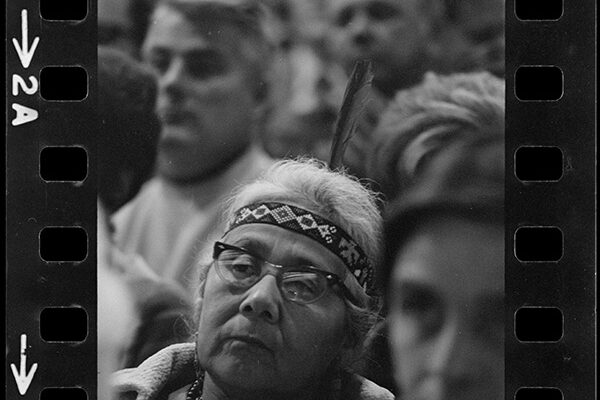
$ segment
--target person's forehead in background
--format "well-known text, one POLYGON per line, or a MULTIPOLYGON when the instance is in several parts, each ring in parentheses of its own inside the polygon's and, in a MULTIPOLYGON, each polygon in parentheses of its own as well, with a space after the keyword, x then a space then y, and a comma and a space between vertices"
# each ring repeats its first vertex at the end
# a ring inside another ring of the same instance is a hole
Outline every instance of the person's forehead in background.
POLYGON ((130 0, 98 0, 98 24, 109 23, 126 27, 130 24, 127 14, 130 0))
POLYGON ((505 18, 505 7, 504 0, 461 0, 456 3, 455 10, 457 22, 463 26, 467 32, 474 32, 490 26, 503 26, 505 18))
POLYGON ((353 24, 357 23, 356 17, 361 16, 371 24, 386 24, 389 22, 397 22, 405 20, 422 19, 425 17, 420 8, 415 0, 327 0, 327 15, 331 26, 341 28, 352 28, 353 24))
MULTIPOLYGON (((372 9, 376 11, 385 11, 392 12, 406 9, 410 7, 414 8, 417 4, 416 0, 326 0, 326 4, 329 12, 339 12, 348 9, 372 9)), ((386 17, 382 13, 381 17, 386 17)))
POLYGON ((421 282, 430 286, 449 298, 467 300, 486 294, 503 293, 504 281, 503 228, 487 223, 449 217, 443 217, 438 220, 427 222, 417 229, 398 253, 392 275, 392 286, 397 285, 403 282, 421 282))
POLYGON ((155 11, 152 18, 153 22, 148 31, 143 47, 144 56, 148 56, 150 51, 164 51, 185 52, 189 50, 211 49, 220 51, 232 57, 237 54, 236 38, 241 37, 241 33, 230 24, 225 21, 217 21, 206 18, 205 24, 195 24, 181 12, 167 5, 161 5, 155 11))
POLYGON ((132 21, 130 17, 131 0, 98 0, 97 4, 98 44, 110 45, 131 53, 135 52, 135 46, 132 35, 132 21))

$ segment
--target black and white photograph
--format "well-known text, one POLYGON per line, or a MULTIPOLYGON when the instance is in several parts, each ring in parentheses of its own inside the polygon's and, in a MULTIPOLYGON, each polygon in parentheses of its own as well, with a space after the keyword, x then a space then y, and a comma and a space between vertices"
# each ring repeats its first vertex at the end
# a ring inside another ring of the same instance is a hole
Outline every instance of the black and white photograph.
POLYGON ((595 42, 595 16, 585 19, 577 29, 567 1, 559 1, 561 14, 534 12, 515 0, 105 0, 64 1, 63 11, 49 0, 7 1, 6 357, 7 399, 192 400, 504 400, 593 398, 595 391, 595 171, 595 42), (549 53, 542 50, 544 37, 557 47, 549 53))

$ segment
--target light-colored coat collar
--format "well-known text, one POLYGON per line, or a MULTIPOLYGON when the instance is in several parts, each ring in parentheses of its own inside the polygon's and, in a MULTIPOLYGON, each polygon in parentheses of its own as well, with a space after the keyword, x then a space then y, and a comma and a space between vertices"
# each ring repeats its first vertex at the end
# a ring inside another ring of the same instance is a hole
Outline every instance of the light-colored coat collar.
MULTIPOLYGON (((111 384, 114 391, 117 395, 116 399, 155 400, 167 399, 172 392, 186 393, 184 391, 178 390, 194 381, 195 377, 195 368, 194 364, 195 352, 195 345, 191 343, 183 343, 169 346, 149 358, 137 367, 118 371, 112 375, 111 384)), ((341 388, 342 394, 341 398, 345 400, 394 400, 393 394, 387 390, 364 378, 351 373, 344 381, 346 386, 341 388)))

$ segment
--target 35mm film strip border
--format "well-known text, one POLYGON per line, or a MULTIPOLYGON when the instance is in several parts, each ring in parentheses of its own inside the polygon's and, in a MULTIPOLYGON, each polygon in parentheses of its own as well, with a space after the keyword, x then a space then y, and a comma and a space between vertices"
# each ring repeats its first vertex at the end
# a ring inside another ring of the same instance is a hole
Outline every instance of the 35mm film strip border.
POLYGON ((595 398, 595 179, 595 2, 579 2, 559 0, 510 0, 506 4, 506 170, 505 337, 505 399, 566 399, 595 398))
MULTIPOLYGON (((595 81, 594 2, 511 0, 506 5, 507 62, 506 229, 506 399, 558 398, 592 398, 595 393, 595 263, 594 246, 595 81)), ((7 398, 96 398, 96 234, 95 147, 96 1, 74 0, 62 15, 53 8, 51 0, 7 1, 7 82, 11 88, 7 96, 7 318, 7 383, 7 398)))
POLYGON ((97 19, 95 1, 9 0, 6 4, 6 117, 6 286, 6 399, 71 399, 96 398, 97 357, 96 316, 96 206, 95 147, 97 131, 96 110, 97 19))

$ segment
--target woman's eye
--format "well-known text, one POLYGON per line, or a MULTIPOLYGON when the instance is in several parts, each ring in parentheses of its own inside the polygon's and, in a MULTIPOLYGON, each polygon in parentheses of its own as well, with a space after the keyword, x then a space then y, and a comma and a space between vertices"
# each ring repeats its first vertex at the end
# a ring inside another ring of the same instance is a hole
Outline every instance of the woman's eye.
POLYGON ((231 263, 230 270, 235 274, 239 276, 248 276, 259 275, 259 269, 256 264, 255 260, 250 257, 240 257, 231 263))
POLYGON ((170 60, 166 57, 162 56, 151 56, 148 61, 149 64, 157 71, 162 74, 163 73, 168 69, 170 60))
POLYGON ((341 27, 344 27, 348 25, 354 17, 355 11, 354 9, 350 8, 346 8, 340 12, 335 20, 336 24, 341 27))
POLYGON ((393 301, 392 308, 396 310, 397 315, 401 315, 406 321, 406 323, 414 324, 414 326, 423 336, 427 336, 435 332, 438 327, 443 323, 443 306, 437 297, 431 293, 424 291, 416 290, 418 291, 408 291, 393 301))
POLYGON ((285 287, 286 291, 290 294, 295 296, 308 295, 306 294, 314 293, 314 288, 313 288, 305 283, 300 281, 295 281, 293 282, 286 282, 285 287))
POLYGON ((434 299, 430 296, 422 294, 412 294, 402 298, 401 301, 401 307, 404 312, 409 313, 417 314, 421 314, 429 312, 434 308, 435 304, 434 299))
POLYGON ((231 250, 228 249, 221 252, 218 258, 219 263, 227 270, 230 276, 235 279, 244 279, 246 278, 260 275, 260 262, 254 257, 241 251, 231 250))
POLYGON ((198 79, 207 79, 226 73, 227 67, 224 57, 220 54, 215 52, 208 51, 196 54, 194 53, 190 54, 186 59, 187 64, 187 68, 191 76, 198 79))
POLYGON ((288 295, 294 298, 298 298, 306 300, 310 300, 319 295, 321 286, 318 281, 318 278, 312 274, 308 275, 300 274, 290 274, 285 277, 283 283, 284 288, 288 295))

